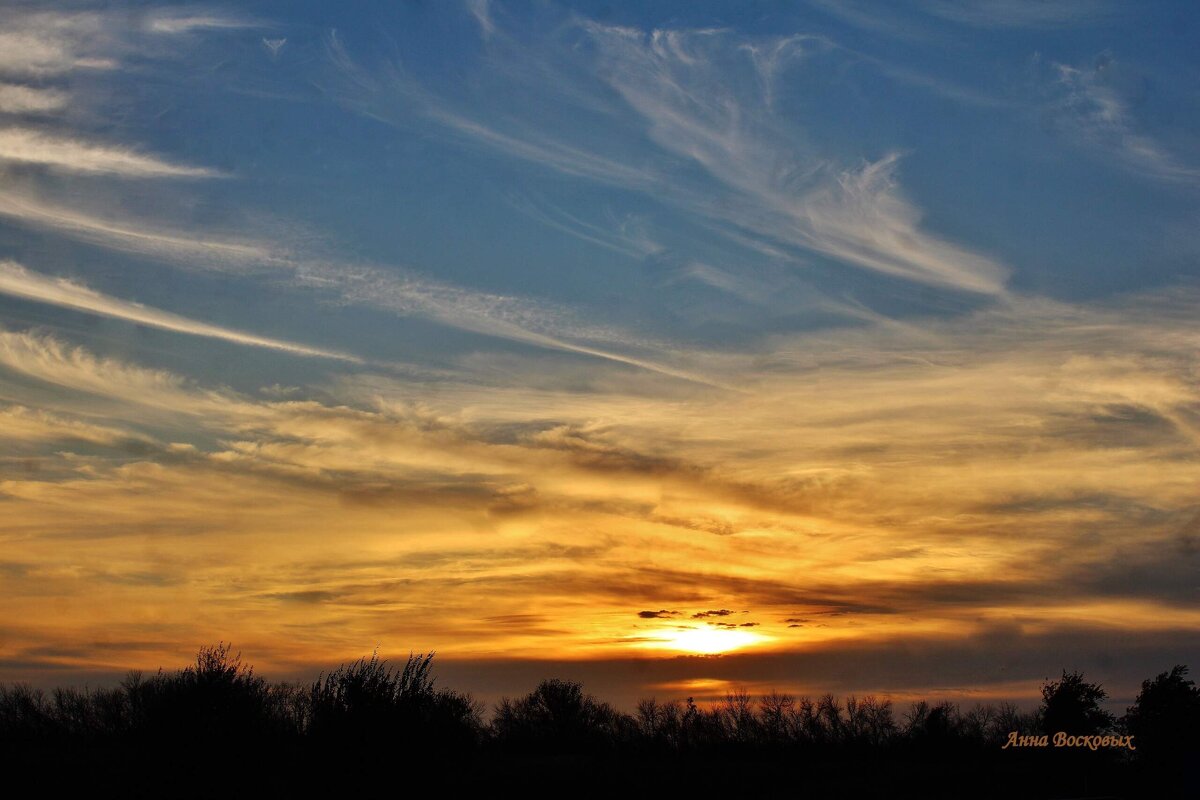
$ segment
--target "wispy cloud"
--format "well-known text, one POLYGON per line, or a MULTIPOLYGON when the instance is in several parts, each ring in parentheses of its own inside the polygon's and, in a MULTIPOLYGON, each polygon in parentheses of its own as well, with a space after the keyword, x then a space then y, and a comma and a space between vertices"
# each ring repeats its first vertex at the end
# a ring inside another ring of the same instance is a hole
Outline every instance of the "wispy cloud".
POLYGON ((920 0, 911 4, 882 6, 861 0, 808 0, 809 4, 851 25, 889 37, 927 42, 931 41, 950 42, 945 30, 947 23, 982 29, 1051 29, 1102 21, 1113 17, 1121 11, 1119 4, 1103 0, 920 0))
POLYGON ((300 283, 334 291, 346 302, 371 306, 405 314, 419 315, 459 329, 543 348, 593 357, 640 368, 678 379, 724 388, 733 388, 708 378, 701 369, 681 367, 671 363, 672 358, 683 354, 666 344, 639 338, 614 329, 585 323, 568 309, 515 297, 475 291, 403 273, 366 266, 334 267, 322 262, 299 262, 295 268, 300 283))
POLYGON ((194 320, 137 303, 108 296, 68 279, 47 277, 31 271, 13 261, 0 261, 0 293, 110 317, 179 333, 219 339, 237 344, 268 348, 303 356, 312 356, 361 363, 361 359, 350 355, 311 347, 291 342, 259 336, 194 320))
POLYGON ((138 219, 100 214, 43 199, 35 192, 17 188, 0 190, 0 214, 30 226, 47 229, 84 241, 121 251, 141 253, 172 261, 203 265, 210 269, 238 270, 279 267, 285 256, 256 241, 240 241, 229 236, 217 235, 198 237, 189 232, 138 219))
POLYGON ((878 57, 862 50, 842 48, 844 52, 874 68, 883 76, 898 83, 920 89, 930 94, 970 107, 999 109, 1018 107, 1017 102, 959 81, 942 73, 932 73, 906 66, 899 62, 878 57))
POLYGON ((0 129, 0 159, 10 161, 45 165, 55 169, 74 172, 108 174, 129 178, 186 177, 197 178, 219 177, 220 173, 211 169, 175 164, 125 148, 97 144, 76 138, 65 137, 24 128, 0 129))
POLYGON ((0 405, 0 437, 11 442, 38 442, 81 441, 104 445, 109 445, 145 439, 140 435, 123 429, 105 425, 99 425, 20 405, 0 405))
POLYGON ((922 0, 917 7, 931 15, 970 26, 984 28, 1053 28, 1099 21, 1110 18, 1122 10, 1120 4, 1106 0, 968 0, 922 0))
POLYGON ((31 113, 42 113, 59 110, 67 104, 70 96, 65 92, 53 89, 36 88, 17 84, 0 83, 0 113, 22 114, 31 113))
MULTIPOLYGON (((1194 602, 1200 439, 1200 296, 1189 286, 1089 303, 1050 302, 1007 288, 1007 265, 927 225, 904 169, 922 166, 873 134, 870 153, 832 139, 805 115, 843 109, 803 94, 865 59, 875 76, 889 66, 816 35, 615 28, 539 5, 527 19, 511 6, 473 2, 452 12, 477 52, 453 50, 454 71, 436 75, 374 57, 364 39, 330 36, 321 62, 303 25, 275 60, 249 35, 212 76, 316 83, 346 109, 504 162, 499 182, 518 212, 575 240, 553 241, 515 225, 468 265, 387 263, 406 236, 352 238, 391 217, 329 208, 339 196, 276 199, 300 186, 343 187, 353 171, 323 173, 294 151, 242 156, 255 182, 103 182, 80 175, 181 178, 174 155, 10 121, 0 207, 13 255, 45 272, 0 260, 0 295, 54 306, 37 313, 55 332, 0 329, 0 493, 5 538, 19 546, 2 564, 0 660, 26 657, 53 640, 79 643, 67 658, 85 667, 106 663, 107 644, 139 641, 147 659, 211 636, 233 636, 283 663, 308 664, 378 641, 395 650, 415 643, 458 658, 605 658, 611 664, 675 626, 723 622, 764 632, 758 659, 641 659, 657 681, 775 677, 795 667, 814 681, 915 643, 892 686, 940 671, 968 683, 980 655, 1047 653, 1049 637, 1075 630, 1071 653, 1091 652, 1102 639, 1176 644, 1200 623, 1194 602), (417 378, 372 360, 354 368, 256 355, 254 365, 214 365, 195 354, 142 350, 119 324, 97 334, 64 309, 284 353, 356 360, 315 346, 206 322, 183 295, 147 307, 88 272, 78 242, 119 252, 123 286, 169 266, 210 273, 185 281, 288 304, 295 332, 332 307, 369 348, 412 348, 438 365, 417 378), (691 336, 699 312, 677 321, 669 313, 698 297, 754 318, 745 335, 691 336), (800 284, 885 288, 900 320, 839 297, 834 328, 810 310, 836 303, 800 284), (952 288, 958 312, 920 318, 903 296, 952 288), (240 202, 291 209, 331 227, 323 235, 257 215, 240 202), (651 283, 653 321, 603 313, 651 283), (516 245, 538 247, 538 269, 521 270, 516 245), (488 272, 486 289, 443 277, 488 272), (541 282, 560 251, 566 276, 541 282), (600 247, 575 263, 567 246, 600 247), (387 314, 432 322, 397 325, 387 314)), ((129 64, 96 94, 120 90, 135 68, 157 76, 152 55, 245 23, 201 7, 19 18, 0 37, 0 113, 77 115, 69 99, 44 92, 86 92, 95 78, 59 79, 80 68, 129 64)), ((1052 77, 1071 134, 1140 172, 1181 167, 1139 140, 1133 103, 1092 91, 1085 76, 1065 71, 1052 77)), ((1061 24, 1061 8, 930 4, 895 13, 934 31, 1061 24)), ((172 114, 167 81, 121 107, 131 125, 89 124, 90 130, 136 130, 140 112, 172 114)), ((890 78, 979 107, 989 99, 898 70, 890 78)), ((406 199, 454 199, 463 186, 431 184, 406 199)), ((342 125, 322 154, 345 158, 342 125)), ((391 159, 368 186, 388 189, 391 159)))
POLYGON ((926 22, 892 6, 879 6, 855 0, 806 0, 809 5, 849 25, 891 38, 899 38, 923 42, 933 41, 937 37, 926 22))
POLYGON ((921 282, 986 293, 1001 293, 1007 269, 995 262, 919 230, 920 211, 900 194, 893 172, 898 159, 894 154, 859 168, 832 173, 814 151, 796 148, 781 121, 763 103, 739 94, 722 77, 721 53, 733 49, 720 33, 655 32, 644 37, 622 30, 593 26, 606 51, 611 83, 648 122, 650 135, 665 149, 694 162, 739 199, 739 203, 701 209, 710 215, 719 212, 732 224, 779 242, 823 253, 853 265, 921 282), (744 208, 748 213, 730 213, 729 208, 744 208))
POLYGON ((112 7, 76 11, 46 10, 38 4, 8 4, 5 13, 5 28, 0 33, 0 75, 37 76, 59 76, 82 70, 116 70, 133 54, 163 56, 176 55, 152 39, 207 30, 228 30, 260 26, 246 17, 213 12, 199 7, 151 9, 147 10, 112 7))
POLYGON ((643 234, 627 229, 637 227, 633 220, 618 221, 610 218, 608 226, 583 219, 565 210, 531 197, 512 194, 506 199, 514 209, 547 226, 586 242, 635 259, 641 259, 662 249, 643 234))
POLYGON ((374 307, 403 315, 418 316, 466 331, 534 346, 621 363, 691 382, 718 385, 699 368, 672 363, 684 354, 666 343, 631 335, 610 327, 588 324, 567 308, 517 297, 477 291, 433 280, 402 268, 343 263, 312 253, 294 253, 275 243, 259 240, 239 240, 216 235, 197 237, 156 227, 142 220, 105 218, 41 200, 29 192, 0 190, 0 213, 30 225, 47 228, 104 246, 168 259, 197 268, 266 276, 303 292, 314 292, 342 303, 374 307))
POLYGON ((1200 168, 1188 165, 1139 126, 1121 89, 1122 65, 1106 53, 1101 55, 1092 66, 1073 66, 1057 63, 1052 65, 1054 72, 1054 86, 1058 91, 1053 102, 1057 120, 1067 134, 1094 151, 1114 161, 1123 168, 1160 180, 1190 183, 1200 182, 1200 168))
POLYGON ((988 294, 1001 294, 1009 270, 996 261, 921 231, 919 227, 921 212, 900 193, 894 174, 900 155, 891 154, 860 169, 842 172, 835 183, 807 195, 797 212, 801 239, 820 252, 888 274, 917 281, 988 294))
POLYGON ((490 0, 466 0, 466 4, 469 11, 479 24, 481 34, 485 40, 491 37, 495 31, 495 25, 491 17, 490 0))
MULTIPOLYGON (((411 124, 413 101, 426 119, 454 130, 475 144, 568 175, 643 192, 728 229, 731 241, 755 240, 760 247, 822 254, 846 264, 922 283, 987 294, 1003 294, 1007 269, 996 261, 920 229, 920 209, 902 194, 895 179, 896 155, 839 170, 773 107, 773 88, 783 68, 801 69, 807 59, 830 50, 831 43, 819 37, 748 38, 725 31, 640 31, 576 19, 574 31, 586 37, 594 49, 566 54, 549 48, 566 46, 551 39, 546 43, 525 42, 525 49, 498 50, 492 58, 544 59, 547 65, 591 53, 593 73, 601 75, 608 88, 583 81, 570 91, 555 89, 554 94, 565 107, 610 107, 603 124, 614 127, 613 140, 625 141, 644 131, 664 155, 653 169, 631 169, 600 139, 582 137, 569 142, 542 132, 533 120, 504 121, 511 131, 457 109, 452 101, 432 95, 394 62, 370 70, 354 60, 338 37, 330 40, 330 59, 347 80, 340 94, 349 107, 392 124, 411 124), (623 112, 599 97, 613 89, 626 103, 623 112), (703 180, 697 181, 694 168, 702 170, 703 180)), ((550 69, 519 69, 499 62, 496 70, 517 80, 541 80, 550 69)), ((511 89, 530 92, 538 87, 518 84, 511 89)))
POLYGON ((234 405, 229 398, 216 391, 193 390, 184 378, 163 370, 149 369, 117 359, 101 357, 84 348, 71 345, 55 337, 0 329, 0 366, 20 375, 67 389, 130 403, 135 407, 151 407, 174 413, 189 415, 220 413, 223 418, 234 405))
POLYGON ((199 30, 214 29, 237 29, 258 27, 258 24, 249 20, 236 17, 184 9, 157 11, 149 14, 145 20, 144 27, 149 33, 172 35, 184 34, 199 30))
MULTIPOLYGON (((66 234, 82 241, 196 267, 256 275, 340 303, 368 305, 401 314, 419 316, 474 333, 623 364, 690 381, 709 382, 699 371, 671 363, 675 358, 660 346, 604 327, 585 324, 567 309, 514 297, 473 291, 426 278, 406 269, 355 264, 252 237, 243 238, 212 232, 200 236, 177 225, 132 218, 108 208, 100 212, 49 200, 42 184, 27 181, 25 185, 9 184, 0 194, 0 214, 27 225, 66 234)), ((0 159, 44 165, 56 170, 128 177, 218 177, 215 170, 178 164, 127 148, 93 143, 84 139, 20 128, 0 129, 0 159)), ((500 134, 439 106, 429 111, 444 123, 534 159, 550 159, 561 168, 595 178, 606 176, 619 183, 644 179, 636 168, 593 155, 553 139, 500 134)), ((244 22, 207 14, 174 12, 144 17, 147 28, 166 35, 206 27, 223 27, 244 22)), ((377 78, 354 70, 335 35, 329 42, 332 55, 343 60, 362 87, 370 92, 377 78)), ((26 25, 43 33, 68 24, 57 17, 24 20, 26 25)), ((110 28, 104 18, 88 18, 88 24, 98 37, 110 28)), ((114 298, 106 298, 107 311, 117 311, 114 298)), ((96 298, 85 298, 95 312, 96 298)), ((133 313, 129 307, 121 306, 120 313, 133 313)))
POLYGON ((104 16, 94 12, 60 13, 52 11, 15 11, 11 8, 6 11, 5 28, 0 34, 0 74, 19 75, 53 75, 66 73, 76 69, 112 69, 118 64, 112 56, 116 39, 104 16))
POLYGON ((611 185, 648 187, 657 184, 659 177, 651 168, 634 165, 564 140, 548 132, 533 119, 509 131, 480 119, 467 108, 460 109, 428 91, 395 62, 369 67, 359 64, 348 50, 336 30, 326 40, 328 56, 339 72, 342 80, 349 79, 350 90, 340 89, 336 95, 340 101, 353 110, 392 125, 408 125, 414 112, 444 127, 472 146, 480 146, 562 173, 611 185))
MULTIPOLYGON (((27 593, 37 586, 120 627, 129 601, 163 609, 163 640, 200 635, 206 624, 178 611, 178 587, 164 577, 183 574, 198 608, 215 601, 244 611, 237 633, 310 657, 388 627, 458 654, 617 656, 682 614, 750 608, 777 654, 927 635, 959 645, 989 626, 1021 620, 1016 641, 1085 623, 1126 637, 1196 625, 1186 577, 1196 555, 1185 537, 1196 516, 1198 388, 1194 293, 1174 292, 1106 304, 1068 305, 1018 297, 963 318, 779 336, 754 351, 717 361, 723 377, 752 391, 674 398, 658 393, 577 390, 531 388, 531 373, 548 382, 544 360, 532 356, 483 383, 448 379, 431 388, 359 375, 322 390, 327 400, 249 398, 30 333, 0 333, 0 366, 20 375, 89 394, 87 424, 119 431, 153 408, 166 445, 123 450, 119 433, 72 433, 67 414, 7 409, 28 447, 86 441, 109 452, 50 456, 37 474, 9 471, 0 482, 8 526, 26 532, 20 581, 0 601, 11 618, 45 620, 27 593), (146 553, 147 532, 175 536, 170 553, 146 553), (83 566, 112 580, 78 581, 83 566), (333 534, 344 546, 332 557, 326 543, 333 534)), ((6 379, 8 395, 34 391, 6 379)), ((30 641, 34 629, 10 635, 8 641, 30 641)))

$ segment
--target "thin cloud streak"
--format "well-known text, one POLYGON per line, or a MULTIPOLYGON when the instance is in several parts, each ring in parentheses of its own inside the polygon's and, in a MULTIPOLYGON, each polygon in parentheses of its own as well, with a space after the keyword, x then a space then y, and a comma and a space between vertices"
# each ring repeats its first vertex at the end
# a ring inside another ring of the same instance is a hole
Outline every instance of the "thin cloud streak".
POLYGON ((947 23, 985 30, 1039 29, 1049 30, 1098 22, 1114 17, 1122 10, 1120 5, 1104 0, 950 0, 924 0, 906 5, 884 6, 858 0, 807 0, 808 4, 852 26, 884 36, 924 43, 934 42, 950 46, 958 41, 957 31, 947 30, 947 23))
POLYGON ((1121 12, 1122 6, 1109 0, 1039 0, 1033 3, 1022 0, 952 0, 922 0, 918 7, 928 14, 961 24, 982 28, 1054 28, 1085 24, 1109 18, 1121 12))
POLYGON ((414 111, 459 135, 465 142, 484 146, 513 158, 540 165, 565 174, 613 186, 650 188, 661 183, 661 177, 650 167, 634 166, 555 138, 534 123, 513 132, 506 132, 471 116, 469 112, 458 111, 442 99, 432 94, 406 73, 400 64, 388 63, 375 72, 358 64, 348 51, 337 32, 333 30, 327 39, 327 55, 343 81, 349 81, 350 91, 338 89, 335 97, 352 110, 390 125, 405 126, 414 111))
POLYGON ((623 353, 611 346, 651 348, 651 352, 677 354, 664 345, 630 340, 615 331, 564 321, 565 311, 515 298, 482 293, 421 279, 409 279, 371 268, 359 268, 336 273, 322 265, 299 265, 299 271, 310 280, 317 279, 317 285, 333 286, 348 301, 406 314, 414 313, 462 330, 552 350, 583 355, 636 367, 669 377, 735 391, 735 387, 716 381, 700 372, 675 367, 657 360, 623 353), (601 343, 591 344, 589 339, 598 339, 601 343))
POLYGON ((287 264, 283 256, 258 242, 238 241, 220 235, 197 237, 178 230, 167 230, 141 220, 104 217, 59 204, 45 201, 29 192, 14 189, 0 192, 0 214, 24 224, 66 234, 79 240, 121 251, 141 253, 160 258, 228 271, 244 271, 247 267, 278 268, 287 264))
POLYGON ((149 33, 172 35, 184 34, 199 30, 213 29, 217 30, 240 29, 260 27, 257 23, 242 19, 211 14, 163 11, 151 14, 143 25, 149 33))
POLYGON ((75 282, 62 278, 54 279, 35 273, 12 261, 0 261, 0 293, 35 301, 115 318, 130 322, 180 333, 224 340, 238 344, 273 349, 296 355, 334 359, 355 363, 363 363, 361 359, 351 355, 311 347, 291 342, 259 336, 190 319, 186 317, 106 295, 75 282))
POLYGON ((495 32, 495 25, 491 18, 490 0, 467 0, 466 4, 468 10, 475 19, 479 25, 481 36, 486 40, 491 38, 495 32))
POLYGON ((415 276, 404 269, 335 263, 312 255, 292 255, 273 243, 258 241, 234 241, 217 235, 201 238, 161 230, 138 220, 110 220, 47 202, 18 191, 0 192, 0 213, 31 225, 50 228, 99 245, 173 260, 195 267, 231 272, 289 275, 292 288, 332 294, 342 302, 379 308, 403 315, 418 315, 461 330, 535 346, 623 363, 674 378, 730 389, 697 370, 676 366, 655 357, 621 352, 621 347, 677 357, 679 351, 664 344, 632 338, 613 330, 579 323, 567 310, 516 298, 477 292, 415 276))
POLYGON ((210 169, 174 164, 124 148, 101 145, 79 139, 63 137, 23 128, 0 129, 0 159, 12 162, 37 164, 64 171, 112 175, 128 178, 165 178, 170 177, 203 178, 221 177, 221 173, 210 169))

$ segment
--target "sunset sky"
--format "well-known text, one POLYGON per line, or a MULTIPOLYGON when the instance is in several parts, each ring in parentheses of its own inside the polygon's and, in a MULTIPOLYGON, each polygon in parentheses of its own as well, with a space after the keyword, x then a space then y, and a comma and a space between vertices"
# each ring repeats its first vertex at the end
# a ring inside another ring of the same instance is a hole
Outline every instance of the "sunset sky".
POLYGON ((1200 11, 1193 2, 834 2, 270 2, 214 6, 0 1, 0 681, 101 684, 131 667, 181 666, 201 644, 228 641, 269 678, 300 678, 361 655, 436 651, 441 682, 488 697, 527 691, 543 676, 576 677, 605 698, 717 696, 731 688, 1023 700, 1064 668, 1083 670, 1121 699, 1174 663, 1200 664, 1200 11))

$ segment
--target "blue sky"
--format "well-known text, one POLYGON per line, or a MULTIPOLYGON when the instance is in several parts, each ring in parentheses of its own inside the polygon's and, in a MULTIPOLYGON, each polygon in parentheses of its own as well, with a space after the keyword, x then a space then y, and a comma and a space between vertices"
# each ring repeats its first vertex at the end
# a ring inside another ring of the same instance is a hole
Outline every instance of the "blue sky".
MULTIPOLYGON (((192 306, 293 338, 313 332, 299 307, 346 302, 344 286, 312 287, 294 273, 296 263, 340 261, 377 270, 379 276, 502 297, 531 314, 534 328, 560 313, 579 318, 555 330, 572 339, 590 322, 620 328, 620 335, 748 347, 761 334, 854 322, 863 309, 893 317, 953 313, 1014 294, 1088 301, 1187 280, 1194 257, 1197 104, 1186 4, 1140 4, 1136 10, 1103 4, 913 4, 901 10, 846 4, 483 5, 364 3, 350 9, 292 3, 252 9, 110 7, 86 29, 64 33, 83 58, 120 59, 120 69, 30 66, 34 86, 70 84, 71 103, 23 118, 22 130, 146 152, 170 166, 200 165, 198 178, 135 177, 115 171, 81 174, 67 163, 7 162, 15 192, 96 209, 100 218, 247 242, 282 256, 266 264, 218 266, 178 253, 185 270, 163 269, 152 247, 116 242, 107 253, 84 235, 29 230, 19 213, 6 215, 5 237, 13 254, 34 262, 48 238, 71 248, 72 259, 25 266, 181 313, 192 306)), ((434 357, 445 347, 476 345, 392 320, 381 321, 414 347, 364 340, 351 321, 340 320, 320 333, 375 358, 434 357)))
MULTIPOLYGON (((11 670, 100 669, 109 663, 82 629, 100 623, 148 660, 238 631, 283 669, 385 639, 398 649, 442 645, 453 657, 612 658, 670 642, 596 585, 644 574, 631 596, 663 610, 691 603, 764 615, 761 640, 729 644, 799 655, 859 636, 877 645, 908 634, 973 653, 994 632, 1031 638, 1096 626, 1116 612, 1159 621, 1154 647, 1196 655, 1187 571, 1195 562, 1198 405, 1195 320, 1200 192, 1200 15, 1189 2, 967 2, 515 3, 461 2, 186 4, 3 3, 0 43, 0 409, 9 423, 2 492, 10 506, 14 616, 49 594, 66 608, 64 623, 7 630, 11 670), (862 623, 788 642, 806 601, 821 614, 865 614, 862 623), (924 583, 943 579, 982 588, 987 614, 924 583), (385 618, 403 581, 429 581, 426 597, 385 618), (298 640, 271 603, 298 603, 313 622, 298 640), (210 610, 199 622, 140 612, 184 602, 210 610), (780 591, 817 581, 821 602, 780 591), (470 607, 493 594, 503 609, 483 615, 470 607), (129 596, 95 606, 115 580, 129 596), (528 572, 513 567, 514 552, 532 553, 528 572), (55 542, 86 541, 72 557, 55 542)), ((1020 674, 955 677, 955 690, 1029 692, 1036 659, 1020 674)))

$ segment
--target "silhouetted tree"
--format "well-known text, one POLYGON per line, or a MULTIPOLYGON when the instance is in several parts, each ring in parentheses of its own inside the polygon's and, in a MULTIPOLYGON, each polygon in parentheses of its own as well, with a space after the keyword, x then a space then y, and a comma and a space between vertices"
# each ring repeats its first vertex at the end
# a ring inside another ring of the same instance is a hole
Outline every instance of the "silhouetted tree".
MULTIPOLYGON (((899 729, 890 702, 869 696, 798 698, 774 692, 758 698, 736 691, 711 705, 650 699, 638 704, 636 716, 627 715, 585 693, 578 682, 548 679, 526 696, 499 702, 492 725, 482 726, 481 709, 468 695, 434 687, 431 655, 414 655, 392 667, 376 655, 342 665, 309 684, 266 683, 225 644, 202 648, 192 666, 147 677, 134 671, 117 688, 41 690, 0 684, 0 754, 50 776, 61 765, 78 763, 141 783, 135 797, 207 789, 204 778, 213 764, 257 773, 258 793, 280 793, 280 780, 290 780, 289 789, 314 791, 311 777, 324 775, 326 791, 343 791, 354 776, 370 776, 381 785, 401 775, 437 775, 450 793, 500 787, 505 778, 580 786, 608 794, 633 785, 697 793, 767 795, 802 776, 811 795, 859 796, 885 788, 896 796, 943 796, 913 777, 931 768, 942 769, 946 788, 963 786, 981 774, 988 777, 982 796, 1011 796, 1025 789, 1072 796, 1102 787, 1122 796, 1168 774, 1180 788, 1191 789, 1186 761, 1200 743, 1200 693, 1182 665, 1147 682, 1121 722, 1136 739, 1145 768, 1122 752, 1052 754, 1039 750, 1003 751, 1010 733, 1100 733, 1113 722, 1101 706, 1105 690, 1072 672, 1044 685, 1041 711, 1025 714, 1009 703, 963 710, 953 703, 915 702, 899 729)), ((1176 791, 1174 796, 1199 796, 1193 791, 1176 791)))
POLYGON ((818 700, 816 708, 816 717, 823 730, 823 737, 826 742, 841 742, 844 738, 844 721, 842 717, 842 710, 840 701, 833 695, 827 693, 818 700))
POLYGON ((747 692, 741 690, 728 693, 723 701, 715 711, 722 728, 723 738, 728 742, 734 742, 745 745, 758 741, 760 728, 751 697, 747 692))
POLYGON ((779 745, 789 742, 794 738, 793 732, 796 706, 794 697, 788 694, 781 694, 773 691, 760 699, 759 712, 761 731, 765 741, 772 744, 779 745))
POLYGON ((401 743, 411 749, 455 749, 475 746, 482 728, 481 710, 470 696, 452 691, 435 689, 431 669, 433 654, 410 655, 402 667, 393 668, 376 654, 342 666, 317 678, 308 691, 308 733, 317 738, 359 748, 380 748, 401 743))
POLYGON ((528 696, 514 700, 503 698, 497 706, 492 728, 500 744, 506 747, 522 749, 537 749, 547 752, 580 752, 612 745, 632 737, 638 726, 634 720, 584 692, 579 682, 556 679, 542 681, 528 696))
POLYGON ((850 740, 856 743, 872 747, 880 746, 894 735, 896 727, 892 711, 892 704, 890 700, 880 701, 871 694, 859 699, 851 695, 846 702, 847 732, 850 740))
POLYGON ((255 675, 251 666, 242 663, 240 655, 232 652, 230 645, 221 643, 199 649, 195 662, 187 668, 171 673, 160 670, 154 677, 144 680, 139 673, 131 673, 123 685, 128 704, 130 730, 159 743, 166 740, 226 742, 251 739, 267 732, 271 726, 267 711, 267 686, 265 680, 255 675))
POLYGON ((799 702, 793 715, 794 721, 794 727, 800 738, 809 743, 820 743, 827 742, 828 738, 816 704, 811 698, 805 696, 800 698, 799 702))
POLYGON ((1176 665, 1168 672, 1161 673, 1152 680, 1145 680, 1133 706, 1129 707, 1122 721, 1124 729, 1135 737, 1135 746, 1140 757, 1152 760, 1176 760, 1188 753, 1193 757, 1200 753, 1200 689, 1186 677, 1188 670, 1187 665, 1176 665))
POLYGON ((1032 735, 1040 730, 1040 715, 1035 711, 1023 712, 1014 704, 1010 702, 1002 702, 997 707, 988 729, 987 741, 988 745, 1002 745, 1007 739, 1010 733, 1015 732, 1019 735, 1032 735))
POLYGON ((1069 673, 1064 670, 1060 680, 1044 684, 1042 688, 1042 703, 1040 709, 1043 732, 1050 735, 1060 731, 1075 735, 1086 735, 1100 733, 1111 729, 1115 722, 1114 716, 1101 708, 1100 703, 1107 698, 1107 692, 1099 685, 1084 681, 1082 673, 1076 672, 1069 673))
POLYGON ((93 740, 125 734, 129 731, 131 723, 127 698, 123 690, 56 688, 52 693, 49 711, 59 735, 82 740, 93 740))
POLYGON ((9 686, 0 685, 0 742, 8 745, 44 739, 56 731, 45 692, 39 689, 35 689, 23 684, 16 684, 9 686))
POLYGON ((677 751, 686 747, 688 743, 688 733, 686 727, 686 716, 684 707, 679 701, 659 702, 654 697, 639 701, 636 712, 637 729, 642 743, 656 750, 664 750, 677 751))
POLYGON ((911 741, 924 745, 941 746, 961 738, 961 717, 957 705, 945 701, 932 704, 924 700, 913 703, 907 716, 905 734, 911 741))

